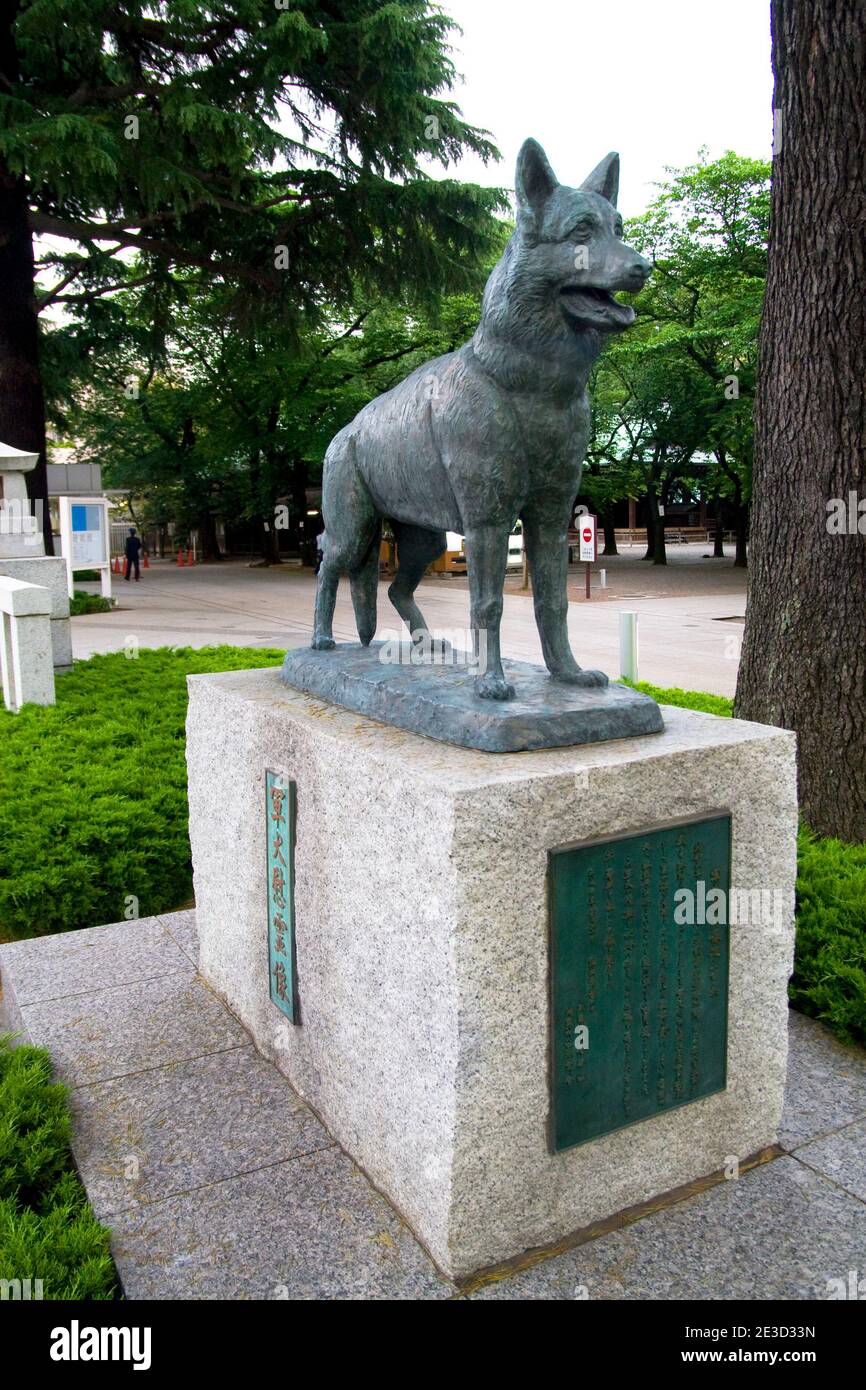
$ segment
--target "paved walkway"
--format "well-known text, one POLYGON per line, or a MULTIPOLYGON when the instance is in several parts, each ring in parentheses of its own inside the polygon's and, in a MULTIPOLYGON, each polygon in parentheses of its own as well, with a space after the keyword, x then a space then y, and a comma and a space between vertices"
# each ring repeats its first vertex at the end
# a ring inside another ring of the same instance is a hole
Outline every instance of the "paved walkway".
MULTIPOLYGON (((744 573, 719 562, 679 559, 664 571, 639 562, 637 551, 607 565, 611 589, 590 602, 577 598, 570 604, 569 622, 574 650, 582 666, 597 666, 615 676, 619 674, 618 613, 624 609, 639 613, 640 677, 658 684, 730 695, 734 694, 745 610, 744 573)), ((314 574, 288 565, 268 569, 250 568, 239 561, 181 569, 167 561, 154 563, 138 585, 113 577, 119 608, 112 613, 82 616, 72 620, 74 655, 80 658, 99 652, 123 649, 131 637, 143 646, 220 644, 287 647, 307 643, 311 629, 315 584, 314 574)), ((457 646, 468 644, 469 598, 464 579, 446 576, 426 580, 418 590, 419 603, 433 628, 457 635, 457 646)), ((542 661, 531 597, 514 590, 520 579, 514 577, 506 594, 502 629, 504 653, 514 659, 542 661)), ((334 629, 338 641, 357 641, 347 582, 340 585, 334 629)), ((380 586, 378 636, 396 635, 399 624, 382 582, 380 586)), ((96 592, 97 585, 81 585, 96 592)))
POLYGON ((866 1276, 866 1051, 841 1046, 820 1024, 792 1013, 786 1112, 777 1155, 733 1180, 713 1182, 667 1205, 651 1204, 619 1227, 554 1252, 533 1252, 516 1271, 491 1273, 460 1289, 441 1276, 412 1234, 277 1071, 256 1052, 242 1026, 198 977, 194 911, 0 946, 0 1029, 20 1030, 51 1050, 58 1077, 71 1087, 75 1157, 97 1215, 111 1227, 113 1253, 126 1296, 131 1299, 575 1300, 826 1299, 833 1288, 866 1276))

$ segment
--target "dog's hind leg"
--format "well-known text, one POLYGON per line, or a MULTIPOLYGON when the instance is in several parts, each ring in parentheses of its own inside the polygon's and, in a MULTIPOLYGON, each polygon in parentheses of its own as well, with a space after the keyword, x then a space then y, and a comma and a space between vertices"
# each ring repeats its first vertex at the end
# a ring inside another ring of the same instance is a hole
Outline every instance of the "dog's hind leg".
POLYGON ((376 524, 367 553, 359 565, 350 572, 351 591, 357 629, 362 645, 369 645, 375 633, 377 622, 377 600, 379 573, 379 561, 381 537, 381 524, 376 524))
MULTIPOLYGON (((338 435, 328 451, 323 472, 323 510, 326 526, 322 543, 323 559, 318 578, 312 646, 319 651, 334 647, 332 627, 339 579, 346 572, 352 577, 353 599, 358 613, 357 591, 362 598, 363 625, 366 632, 370 618, 369 578, 366 567, 372 568, 370 557, 371 549, 378 564, 378 546, 372 547, 380 523, 368 491, 355 465, 352 441, 338 435)), ((372 604, 372 623, 375 631, 375 581, 373 581, 372 604)))
POLYGON ((408 626, 411 638, 415 639, 416 634, 429 634, 428 625, 414 599, 414 593, 429 564, 440 556, 446 548, 447 540, 445 532, 436 531, 406 523, 392 522, 397 545, 398 557, 398 567, 396 575, 388 591, 388 596, 400 616, 408 626))

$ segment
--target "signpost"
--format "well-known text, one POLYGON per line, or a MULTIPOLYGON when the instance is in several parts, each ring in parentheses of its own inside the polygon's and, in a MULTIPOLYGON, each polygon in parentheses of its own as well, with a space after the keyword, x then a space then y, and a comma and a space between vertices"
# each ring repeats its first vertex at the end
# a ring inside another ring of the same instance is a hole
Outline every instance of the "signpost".
POLYGON ((76 569, 98 569, 100 573, 102 597, 111 598, 110 535, 108 514, 109 502, 106 497, 75 497, 62 494, 59 498, 60 518, 61 548, 66 564, 69 597, 73 597, 74 587, 73 574, 76 569))
POLYGON ((590 567, 597 559, 597 517, 587 512, 575 517, 579 534, 579 560, 586 563, 586 598, 590 599, 591 595, 590 582, 590 567))

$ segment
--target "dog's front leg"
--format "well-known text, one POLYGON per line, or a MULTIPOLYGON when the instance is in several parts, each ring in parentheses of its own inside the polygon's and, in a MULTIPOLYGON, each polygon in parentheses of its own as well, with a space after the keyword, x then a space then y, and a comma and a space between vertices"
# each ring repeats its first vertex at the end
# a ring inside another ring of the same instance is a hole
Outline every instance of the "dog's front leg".
POLYGON ((592 687, 608 685, 608 677, 601 671, 580 668, 571 651, 567 625, 568 603, 568 552, 566 531, 556 521, 523 515, 523 531, 532 582, 535 614, 545 662, 553 678, 571 684, 592 687))
POLYGON ((469 530, 464 538, 470 593, 473 650, 479 667, 475 682, 476 694, 482 698, 504 700, 513 697, 515 688, 507 683, 502 669, 500 647, 500 627, 503 604, 503 589, 507 564, 509 532, 507 527, 484 526, 469 530))

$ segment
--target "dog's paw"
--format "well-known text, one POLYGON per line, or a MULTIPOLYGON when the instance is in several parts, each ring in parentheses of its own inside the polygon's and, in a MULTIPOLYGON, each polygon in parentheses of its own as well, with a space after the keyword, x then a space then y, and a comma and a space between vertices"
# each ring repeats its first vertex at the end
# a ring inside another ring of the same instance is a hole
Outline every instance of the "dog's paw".
POLYGON ((576 668, 567 672, 553 672, 552 675, 554 680, 576 686, 587 688, 599 688, 606 687, 609 683, 608 675, 598 670, 576 668))
POLYGON ((475 693, 481 699, 506 700, 513 698, 515 693, 514 687, 509 684, 502 675, 491 672, 475 678, 475 693))
POLYGON ((317 635, 312 638, 311 647, 315 650, 323 651, 333 649, 336 645, 333 638, 325 636, 317 635))

